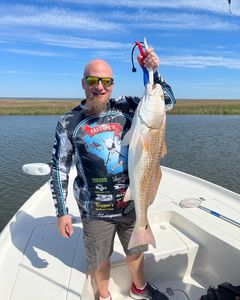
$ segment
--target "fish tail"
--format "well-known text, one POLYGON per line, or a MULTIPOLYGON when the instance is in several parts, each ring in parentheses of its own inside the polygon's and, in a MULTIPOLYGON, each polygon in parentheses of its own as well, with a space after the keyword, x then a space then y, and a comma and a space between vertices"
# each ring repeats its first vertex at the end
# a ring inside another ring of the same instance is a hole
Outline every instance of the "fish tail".
POLYGON ((143 227, 135 226, 131 237, 128 245, 128 249, 130 249, 134 247, 147 244, 151 244, 154 248, 156 248, 156 244, 155 239, 150 226, 148 223, 145 227, 143 227))

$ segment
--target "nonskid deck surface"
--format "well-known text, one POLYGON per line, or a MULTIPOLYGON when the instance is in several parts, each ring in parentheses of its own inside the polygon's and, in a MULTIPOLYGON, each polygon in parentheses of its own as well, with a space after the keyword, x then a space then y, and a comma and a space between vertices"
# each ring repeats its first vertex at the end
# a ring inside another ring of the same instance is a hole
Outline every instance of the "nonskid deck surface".
MULTIPOLYGON (((210 284, 213 276, 217 275, 217 280, 223 281, 221 273, 224 268, 224 275, 228 272, 227 279, 236 278, 235 274, 239 274, 239 252, 231 246, 207 232, 197 225, 192 223, 177 211, 168 210, 151 213, 151 227, 156 240, 156 250, 149 245, 149 251, 145 253, 145 278, 168 296, 169 300, 198 300, 200 296, 206 294, 206 289, 210 284), (227 269, 222 258, 220 267, 216 250, 220 250, 219 255, 229 256, 228 265, 232 271, 227 269), (206 267, 210 270, 209 274, 206 267)), ((85 300, 93 300, 94 296, 92 286, 89 281, 90 275, 86 281, 87 265, 83 254, 82 227, 79 217, 76 219, 74 235, 71 239, 64 239, 58 234, 55 222, 49 222, 36 226, 31 235, 25 250, 18 245, 17 240, 13 240, 14 245, 24 254, 16 277, 10 299, 15 300, 24 299, 28 300, 36 296, 36 286, 41 292, 36 299, 50 299, 85 300)), ((125 262, 125 255, 119 240, 116 236, 114 247, 114 252, 111 258, 112 265, 109 289, 114 300, 130 300, 129 291, 131 284, 131 277, 125 262)))
MULTIPOLYGON (((149 245, 149 250, 145 255, 145 275, 146 280, 158 287, 161 292, 167 293, 169 300, 199 300, 200 296, 205 294, 209 285, 215 286, 227 280, 235 285, 239 284, 240 250, 239 228, 198 208, 184 209, 179 206, 179 200, 190 197, 203 197, 207 200, 202 204, 239 222, 239 196, 208 183, 188 175, 163 168, 163 181, 156 200, 149 210, 149 221, 156 239, 156 250, 149 245)), ((54 209, 50 209, 51 198, 49 186, 45 185, 37 193, 33 195, 15 216, 1 237, 1 246, 0 267, 5 272, 0 272, 0 283, 1 299, 8 300, 30 299, 89 300, 94 300, 92 287, 86 279, 87 264, 83 249, 82 228, 78 210, 72 191, 69 192, 69 205, 71 213, 75 216, 74 233, 71 239, 65 239, 60 236, 56 227, 56 221, 54 209)), ((112 259, 111 277, 109 288, 114 300, 132 300, 129 296, 129 289, 131 285, 131 277, 125 263, 125 255, 118 239, 116 237, 112 259)))

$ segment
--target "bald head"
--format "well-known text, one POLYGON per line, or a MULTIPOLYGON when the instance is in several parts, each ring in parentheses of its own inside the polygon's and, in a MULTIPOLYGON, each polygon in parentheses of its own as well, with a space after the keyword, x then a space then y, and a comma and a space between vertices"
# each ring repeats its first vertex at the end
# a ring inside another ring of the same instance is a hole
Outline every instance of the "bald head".
POLYGON ((112 73, 112 69, 109 64, 105 61, 100 59, 96 59, 89 62, 85 67, 82 82, 82 86, 85 91, 86 98, 86 102, 85 107, 87 115, 96 116, 101 112, 105 110, 108 101, 111 95, 113 89, 114 83, 110 85, 104 85, 101 79, 105 77, 111 77, 111 79, 113 75, 112 73), (98 84, 88 84, 86 78, 88 76, 98 77, 98 84))
POLYGON ((112 77, 112 69, 109 64, 105 61, 100 59, 96 59, 91 61, 85 66, 83 77, 89 76, 89 75, 93 76, 102 77, 112 77))

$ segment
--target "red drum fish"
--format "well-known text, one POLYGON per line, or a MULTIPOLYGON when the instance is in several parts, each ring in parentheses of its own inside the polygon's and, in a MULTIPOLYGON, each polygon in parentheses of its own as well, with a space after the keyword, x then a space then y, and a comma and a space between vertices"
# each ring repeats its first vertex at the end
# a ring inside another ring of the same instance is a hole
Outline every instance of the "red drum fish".
POLYGON ((148 221, 147 215, 148 207, 153 202, 156 195, 161 178, 161 172, 160 163, 161 159, 167 152, 165 137, 166 121, 166 114, 163 89, 160 84, 153 85, 149 83, 145 87, 145 92, 136 110, 131 127, 125 136, 123 142, 124 145, 129 145, 128 162, 128 167, 130 182, 129 187, 125 195, 124 201, 134 200, 136 215, 136 222, 135 227, 128 245, 128 249, 132 248, 139 245, 150 244, 154 247, 156 247, 155 239, 148 221))

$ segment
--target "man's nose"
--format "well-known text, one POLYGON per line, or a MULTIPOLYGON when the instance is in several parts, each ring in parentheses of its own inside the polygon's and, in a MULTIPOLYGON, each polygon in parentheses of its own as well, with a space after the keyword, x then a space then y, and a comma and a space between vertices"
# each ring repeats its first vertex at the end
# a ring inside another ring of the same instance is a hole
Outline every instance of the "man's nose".
POLYGON ((101 90, 102 89, 104 89, 104 87, 101 80, 99 80, 96 86, 97 88, 101 90))

